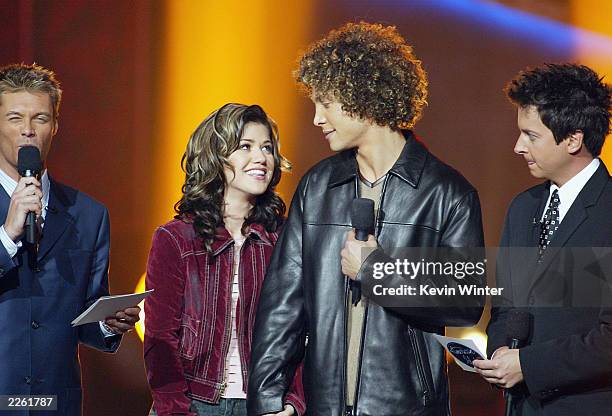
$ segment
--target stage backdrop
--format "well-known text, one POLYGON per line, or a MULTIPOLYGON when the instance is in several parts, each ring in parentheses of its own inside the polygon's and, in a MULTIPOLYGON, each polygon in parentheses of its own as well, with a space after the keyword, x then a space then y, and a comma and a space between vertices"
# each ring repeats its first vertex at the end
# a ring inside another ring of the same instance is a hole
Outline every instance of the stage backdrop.
MULTIPOLYGON (((521 69, 546 62, 575 61, 591 65, 607 78, 612 78, 612 6, 595 0, 491 1, 460 0, 312 1, 290 2, 256 0, 247 2, 108 0, 84 1, 0 0, 0 64, 34 61, 55 70, 65 90, 58 131, 48 163, 51 176, 88 193, 109 207, 112 224, 111 288, 113 293, 133 292, 144 272, 151 235, 156 226, 171 219, 183 178, 178 164, 189 135, 207 114, 226 102, 259 103, 279 122, 283 152, 294 164, 294 172, 283 177, 279 191, 288 203, 300 177, 313 163, 330 154, 320 130, 312 125, 313 109, 309 100, 298 93, 291 75, 299 51, 329 30, 348 21, 365 20, 396 25, 423 62, 430 81, 429 105, 415 131, 436 155, 462 172, 479 190, 483 208, 487 244, 496 246, 507 205, 514 195, 537 182, 529 176, 524 160, 511 152, 518 135, 515 110, 506 100, 501 89, 521 69)), ((146 415, 151 402, 142 361, 142 343, 135 333, 126 336, 119 352, 112 356, 81 348, 86 415, 146 415)), ((475 376, 461 372, 454 365, 450 367, 454 415, 489 415, 501 409, 500 395, 475 376)), ((612 167, 612 143, 608 143, 603 157, 612 167)), ((486 315, 474 332, 475 336, 486 326, 486 315)))

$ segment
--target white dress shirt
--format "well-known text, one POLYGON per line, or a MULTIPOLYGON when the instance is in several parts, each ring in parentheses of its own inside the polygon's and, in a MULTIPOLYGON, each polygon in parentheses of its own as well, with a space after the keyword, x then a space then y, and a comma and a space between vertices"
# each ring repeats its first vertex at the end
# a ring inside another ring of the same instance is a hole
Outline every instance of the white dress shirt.
POLYGON ((561 223, 578 195, 589 180, 599 167, 600 162, 598 158, 595 158, 582 170, 568 181, 561 187, 551 183, 550 190, 546 206, 540 220, 542 222, 550 201, 551 196, 554 190, 558 190, 559 200, 560 200, 559 209, 559 221, 561 223))

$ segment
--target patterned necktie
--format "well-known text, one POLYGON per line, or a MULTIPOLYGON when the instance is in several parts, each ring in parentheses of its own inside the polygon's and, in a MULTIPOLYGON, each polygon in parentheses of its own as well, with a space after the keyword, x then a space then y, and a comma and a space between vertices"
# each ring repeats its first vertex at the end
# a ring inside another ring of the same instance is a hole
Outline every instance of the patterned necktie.
POLYGON ((559 226, 560 221, 559 208, 560 201, 557 188, 555 189, 551 196, 549 204, 541 224, 541 231, 539 241, 539 256, 538 261, 541 261, 543 255, 559 226))

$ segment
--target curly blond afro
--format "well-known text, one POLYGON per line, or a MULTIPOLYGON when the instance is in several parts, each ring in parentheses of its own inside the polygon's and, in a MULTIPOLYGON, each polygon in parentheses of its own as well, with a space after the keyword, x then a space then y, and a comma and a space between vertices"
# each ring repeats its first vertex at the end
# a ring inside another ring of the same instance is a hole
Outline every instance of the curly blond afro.
POLYGON ((420 61, 413 55, 411 46, 406 43, 395 27, 361 22, 347 24, 336 30, 332 30, 326 37, 312 44, 299 60, 299 66, 294 75, 306 94, 317 100, 328 99, 336 100, 342 104, 342 110, 352 116, 369 120, 381 126, 389 126, 392 130, 411 129, 421 115, 422 109, 427 103, 427 78, 420 61))

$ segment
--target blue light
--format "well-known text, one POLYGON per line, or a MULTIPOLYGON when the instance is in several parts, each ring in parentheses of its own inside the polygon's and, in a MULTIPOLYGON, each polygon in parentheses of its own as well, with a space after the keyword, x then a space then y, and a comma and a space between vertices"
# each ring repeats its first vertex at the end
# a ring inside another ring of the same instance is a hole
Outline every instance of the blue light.
POLYGON ((455 16, 471 20, 480 26, 508 36, 555 49, 563 53, 569 53, 574 47, 578 36, 576 28, 556 21, 528 13, 509 7, 493 3, 471 0, 435 0, 427 2, 431 9, 445 10, 451 12, 455 16))
POLYGON ((439 15, 461 20, 467 23, 474 24, 491 34, 498 34, 526 42, 535 47, 540 46, 564 55, 572 54, 578 47, 612 56, 612 38, 598 34, 556 21, 492 2, 473 0, 384 0, 380 1, 367 1, 372 4, 397 7, 406 10, 434 11, 439 15))

